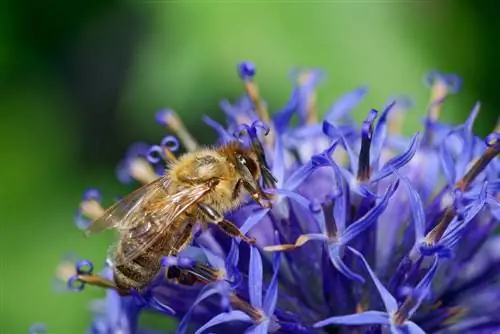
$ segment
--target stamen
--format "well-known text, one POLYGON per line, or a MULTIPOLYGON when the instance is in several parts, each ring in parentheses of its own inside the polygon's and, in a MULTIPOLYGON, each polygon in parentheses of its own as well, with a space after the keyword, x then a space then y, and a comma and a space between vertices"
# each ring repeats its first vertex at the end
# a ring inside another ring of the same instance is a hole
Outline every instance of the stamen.
MULTIPOLYGON (((269 252, 287 251, 296 249, 301 247, 306 243, 312 240, 314 240, 311 236, 311 235, 304 234, 299 236, 294 244, 285 244, 270 246, 263 247, 263 250, 269 252)), ((328 237, 325 236, 321 239, 325 240, 328 240, 328 237)), ((334 241, 334 239, 331 240, 334 241)))
POLYGON ((183 144, 187 151, 191 152, 197 150, 199 145, 193 137, 185 127, 179 116, 172 110, 167 109, 161 111, 157 113, 156 118, 157 122, 165 126, 177 136, 183 144))
POLYGON ((456 93, 459 89, 461 85, 461 82, 459 77, 453 74, 444 74, 432 71, 428 74, 426 79, 427 83, 431 85, 431 93, 429 111, 429 119, 431 123, 435 123, 439 119, 441 112, 442 107, 442 103, 448 94, 449 93, 456 93))
POLYGON ((406 298, 403 303, 393 315, 393 320, 396 326, 401 326, 407 320, 409 313, 411 310, 415 305, 416 301, 413 297, 410 296, 406 297, 406 298))
POLYGON ((358 172, 357 177, 358 181, 364 181, 369 180, 371 175, 370 156, 370 151, 371 143, 373 132, 373 124, 375 119, 377 115, 377 110, 372 109, 367 119, 363 122, 362 129, 362 140, 360 152, 359 157, 358 168, 358 172))
POLYGON ((447 316, 446 320, 442 323, 444 326, 448 326, 453 324, 456 323, 468 313, 468 309, 462 306, 454 306, 456 307, 451 307, 446 310, 447 312, 447 316))
POLYGON ((69 261, 63 261, 57 266, 56 271, 56 277, 62 281, 67 282, 70 278, 76 274, 76 270, 74 265, 75 264, 69 261))
POLYGON ((463 191, 467 189, 470 184, 487 166, 496 156, 500 154, 500 133, 493 133, 486 137, 485 141, 488 146, 483 154, 472 166, 462 179, 457 182, 455 186, 463 191))
POLYGON ((105 210, 101 205, 100 203, 93 199, 89 200, 84 200, 80 203, 80 207, 82 214, 90 219, 95 220, 99 218, 104 214, 105 210))
POLYGON ((397 135, 401 133, 401 131, 405 115, 408 109, 409 109, 414 105, 410 98, 406 97, 398 97, 394 106, 391 112, 389 113, 387 126, 388 128, 388 133, 392 135, 397 135))
POLYGON ((148 184, 152 182, 158 178, 158 176, 152 167, 147 160, 146 158, 137 157, 132 159, 129 163, 128 170, 129 168, 129 173, 134 179, 143 184, 148 184))
POLYGON ((245 89, 256 110, 259 119, 268 124, 270 123, 270 118, 267 109, 265 105, 262 101, 258 90, 258 86, 253 82, 253 77, 255 76, 256 70, 255 65, 250 62, 243 62, 238 65, 238 71, 240 78, 244 81, 245 89))
POLYGON ((316 72, 311 70, 307 70, 301 72, 298 77, 298 82, 299 86, 304 87, 302 86, 307 86, 307 94, 306 98, 307 102, 306 109, 306 116, 305 120, 306 124, 314 124, 318 122, 317 111, 317 96, 316 91, 317 90, 313 89, 315 85, 314 81, 317 74, 316 72))
POLYGON ((429 232, 425 238, 424 243, 431 245, 435 245, 441 238, 456 214, 456 209, 452 206, 448 206, 445 210, 439 221, 435 227, 429 232))
MULTIPOLYGON (((463 177, 463 178, 456 183, 455 195, 460 195, 465 192, 470 184, 486 167, 496 156, 500 154, 500 134, 494 133, 486 137, 485 141, 488 146, 482 156, 478 159, 467 173, 463 177)), ((461 207, 460 199, 459 202, 448 205, 436 226, 429 232, 425 238, 425 242, 431 245, 437 244, 441 238, 451 222, 461 207)), ((463 214, 463 212, 458 212, 459 216, 463 214)))
POLYGON ((493 133, 500 133, 500 116, 497 121, 497 123, 493 131, 493 133))
POLYGON ((230 302, 233 307, 240 310, 244 312, 248 315, 257 323, 259 323, 263 321, 266 317, 262 310, 255 308, 242 299, 237 296, 237 295, 233 293, 233 294, 230 295, 230 302))

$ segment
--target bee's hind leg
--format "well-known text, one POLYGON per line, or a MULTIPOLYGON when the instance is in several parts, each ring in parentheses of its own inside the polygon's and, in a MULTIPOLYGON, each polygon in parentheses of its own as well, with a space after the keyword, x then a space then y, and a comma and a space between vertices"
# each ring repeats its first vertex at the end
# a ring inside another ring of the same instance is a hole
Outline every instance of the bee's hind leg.
POLYGON ((207 205, 202 203, 198 203, 198 206, 205 215, 209 220, 209 222, 216 225, 227 234, 232 237, 240 237, 245 243, 253 244, 257 241, 253 238, 250 238, 241 232, 238 227, 231 222, 225 219, 223 215, 211 207, 207 205))
POLYGON ((190 286, 196 283, 200 283, 207 284, 219 280, 222 276, 221 271, 217 269, 201 263, 195 263, 192 267, 188 268, 182 268, 175 266, 170 267, 168 270, 167 277, 170 279, 174 279, 180 284, 190 286))

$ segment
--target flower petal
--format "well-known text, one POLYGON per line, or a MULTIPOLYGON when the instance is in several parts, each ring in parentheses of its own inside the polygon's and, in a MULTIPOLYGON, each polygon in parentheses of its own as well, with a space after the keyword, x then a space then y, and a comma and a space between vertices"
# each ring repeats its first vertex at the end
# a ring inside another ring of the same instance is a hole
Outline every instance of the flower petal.
POLYGON ((252 306, 258 309, 262 309, 262 298, 263 276, 262 259, 260 255, 259 251, 256 247, 252 246, 250 248, 249 278, 248 283, 249 294, 249 298, 252 306))
POLYGON ((196 331, 195 334, 201 334, 207 329, 213 326, 224 323, 235 321, 252 322, 252 319, 248 315, 241 311, 235 310, 226 313, 221 313, 215 316, 196 331))
POLYGON ((416 324, 410 321, 406 321, 405 324, 406 329, 407 329, 406 333, 409 334, 425 334, 427 333, 416 324))
POLYGON ((331 123, 335 122, 342 119, 356 107, 362 100, 368 91, 367 87, 362 86, 358 88, 345 94, 337 99, 335 103, 325 115, 325 120, 331 123))
POLYGON ((329 325, 335 324, 344 325, 371 325, 369 324, 389 325, 390 323, 388 314, 384 312, 376 311, 368 311, 349 315, 331 317, 321 321, 314 324, 313 327, 317 328, 322 327, 329 325))
POLYGON ((391 159, 371 178, 371 182, 376 182, 383 179, 391 174, 393 169, 399 169, 406 165, 414 156, 419 146, 420 141, 419 137, 419 133, 416 133, 413 137, 407 150, 402 154, 391 159))
POLYGON ((341 273, 348 278, 359 282, 364 284, 365 279, 361 276, 352 271, 350 268, 348 268, 342 260, 340 250, 341 246, 337 244, 329 244, 328 247, 328 253, 331 261, 335 268, 341 273))
POLYGON ((216 131, 218 135, 220 140, 224 143, 230 142, 230 141, 234 140, 234 137, 220 124, 211 118, 207 116, 202 117, 203 121, 203 122, 212 128, 216 131))
POLYGON ((342 244, 346 244, 368 228, 375 222, 386 208, 392 195, 394 194, 399 185, 399 180, 391 184, 386 192, 384 196, 377 205, 376 205, 362 217, 355 222, 348 226, 345 231, 340 237, 340 241, 342 244))
POLYGON ((396 101, 392 101, 390 104, 385 107, 377 122, 377 124, 373 132, 371 143, 371 154, 370 161, 371 165, 378 165, 378 163, 387 134, 387 121, 389 113, 392 110, 396 103, 396 101))
POLYGON ((375 285, 383 301, 386 311, 391 314, 397 311, 398 305, 396 300, 389 292, 385 287, 380 281, 367 262, 361 253, 351 247, 348 247, 351 252, 352 252, 360 258, 364 264, 366 269, 371 277, 373 282, 375 285))
POLYGON ((240 230, 243 234, 247 234, 249 230, 251 230, 256 224, 260 222, 263 217, 271 210, 267 208, 258 211, 251 215, 247 219, 242 225, 240 228, 240 230))
POLYGON ((276 252, 273 256, 273 275, 269 284, 268 288, 264 297, 263 308, 265 314, 270 318, 273 314, 276 306, 278 294, 278 277, 280 264, 281 254, 276 252))
POLYGON ((267 334, 270 321, 271 320, 267 319, 256 325, 251 327, 245 331, 245 334, 267 334))

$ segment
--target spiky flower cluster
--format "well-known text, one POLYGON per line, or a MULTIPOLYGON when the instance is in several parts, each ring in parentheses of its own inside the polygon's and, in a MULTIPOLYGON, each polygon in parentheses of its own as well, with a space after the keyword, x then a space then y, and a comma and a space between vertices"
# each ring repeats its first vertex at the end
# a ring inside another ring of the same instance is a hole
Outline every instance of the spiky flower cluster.
MULTIPOLYGON (((288 104, 270 116, 254 81, 255 67, 246 61, 237 67, 247 93, 234 104, 224 100, 220 105, 228 124, 222 125, 207 117, 204 122, 218 133, 220 144, 231 140, 244 129, 248 135, 259 138, 265 148, 267 160, 278 183, 272 192, 273 208, 262 208, 250 202, 226 217, 258 241, 253 247, 215 231, 198 232, 192 245, 176 257, 163 258, 163 269, 173 265, 188 268, 203 262, 218 271, 213 280, 188 286, 167 280, 160 274, 141 295, 121 297, 113 290, 106 291, 106 299, 97 309, 89 333, 154 333, 138 327, 138 319, 143 312, 155 312, 180 320, 176 333, 490 333, 500 332, 500 239, 493 233, 500 219, 500 128, 482 140, 472 132, 473 123, 479 111, 479 104, 475 105, 466 122, 458 125, 444 124, 438 120, 445 97, 459 90, 459 77, 432 72, 428 77, 431 99, 421 132, 407 139, 400 134, 401 121, 411 105, 403 98, 392 101, 379 112, 372 109, 359 127, 349 114, 368 92, 363 86, 340 97, 326 113, 322 121, 318 120, 315 91, 322 72, 315 70, 297 71, 294 76, 295 84, 288 104), (297 117, 299 125, 291 126, 292 117, 297 117), (264 136, 261 128, 270 128, 269 135, 264 136)), ((151 182, 163 173, 163 162, 175 159, 174 152, 182 145, 188 151, 196 150, 198 145, 174 112, 170 110, 157 113, 157 120, 176 136, 167 136, 159 146, 139 144, 132 147, 117 171, 121 181, 151 182)), ((99 193, 93 190, 85 193, 77 220, 78 227, 87 227, 88 221, 103 214, 99 193)), ((80 291, 84 286, 81 277, 94 269, 89 260, 76 263, 76 275, 69 279, 69 288, 80 291)), ((58 269, 62 277, 69 277, 71 273, 64 265, 58 269)), ((102 274, 111 279, 111 270, 107 266, 102 274)))

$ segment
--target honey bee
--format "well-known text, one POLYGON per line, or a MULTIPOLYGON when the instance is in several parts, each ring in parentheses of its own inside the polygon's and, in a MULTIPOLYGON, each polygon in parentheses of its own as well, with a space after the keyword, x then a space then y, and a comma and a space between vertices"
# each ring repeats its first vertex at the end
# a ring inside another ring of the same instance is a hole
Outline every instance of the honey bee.
MULTIPOLYGON (((88 284, 114 288, 122 295, 129 295, 132 289, 140 291, 157 275, 161 267, 161 258, 165 256, 176 255, 192 241, 192 230, 197 222, 201 222, 203 228, 207 228, 209 223, 216 225, 231 237, 238 237, 249 244, 256 241, 246 236, 231 222, 224 218, 225 213, 241 205, 243 191, 249 193, 253 199, 263 207, 270 207, 270 201, 259 185, 261 176, 266 186, 274 187, 276 180, 268 168, 261 144, 254 141, 250 149, 238 141, 234 141, 218 148, 206 148, 186 154, 171 162, 166 171, 165 175, 129 194, 106 210, 100 218, 92 222, 85 234, 89 235, 111 228, 117 230, 119 235, 117 244, 110 249, 108 256, 112 263, 114 283, 98 276, 80 278, 88 284)), ((188 280, 194 275, 203 277, 212 275, 206 267, 199 266, 183 276, 188 280)), ((182 276, 178 268, 167 274, 178 278, 182 276)))

